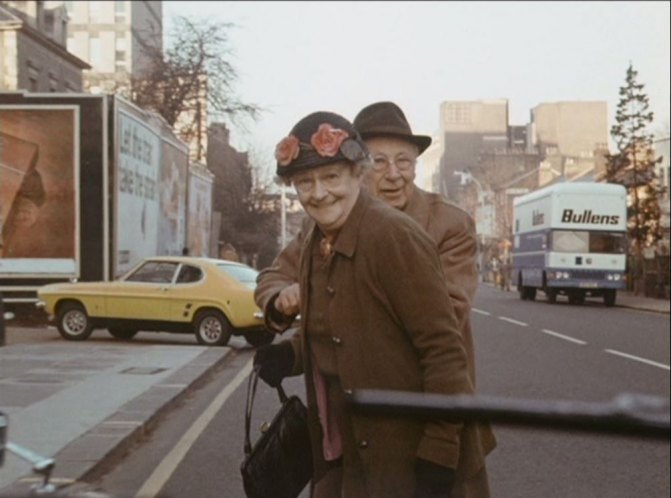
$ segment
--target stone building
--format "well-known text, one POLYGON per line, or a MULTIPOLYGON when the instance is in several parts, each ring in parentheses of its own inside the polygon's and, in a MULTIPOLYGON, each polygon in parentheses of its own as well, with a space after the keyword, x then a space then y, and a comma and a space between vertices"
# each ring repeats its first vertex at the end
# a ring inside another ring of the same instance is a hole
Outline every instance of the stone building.
POLYGON ((43 1, 0 1, 0 90, 56 93, 81 92, 83 88, 82 71, 91 68, 86 62, 68 51, 66 47, 67 16, 62 6, 47 7, 43 1))
POLYGON ((162 16, 162 1, 135 1, 126 0, 104 1, 95 0, 87 1, 72 1, 52 0, 46 3, 54 6, 59 5, 65 8, 69 17, 67 40, 68 50, 90 64, 92 69, 85 72, 85 89, 94 93, 119 91, 123 94, 128 88, 130 77, 139 75, 148 66, 148 59, 141 46, 146 45, 162 50, 163 23, 162 16))

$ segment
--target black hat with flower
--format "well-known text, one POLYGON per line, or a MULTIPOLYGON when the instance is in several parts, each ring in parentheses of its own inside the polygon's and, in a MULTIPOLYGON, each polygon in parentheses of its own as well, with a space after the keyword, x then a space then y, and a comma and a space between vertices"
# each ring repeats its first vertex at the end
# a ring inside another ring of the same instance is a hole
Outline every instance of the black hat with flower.
POLYGON ((275 157, 277 161, 277 175, 281 177, 289 176, 297 172, 343 161, 354 163, 368 156, 368 150, 360 135, 349 121, 340 115, 331 112, 319 111, 308 115, 300 120, 292 129, 289 135, 279 142, 275 150, 275 157))

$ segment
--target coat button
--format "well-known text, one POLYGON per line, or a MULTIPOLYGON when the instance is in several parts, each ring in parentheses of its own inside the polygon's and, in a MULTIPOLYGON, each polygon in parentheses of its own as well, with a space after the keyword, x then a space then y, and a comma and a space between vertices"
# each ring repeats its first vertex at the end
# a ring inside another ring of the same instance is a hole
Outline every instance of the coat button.
POLYGON ((332 296, 335 294, 335 289, 333 287, 329 286, 326 289, 328 294, 332 296))
POLYGON ((342 341, 339 337, 333 336, 332 338, 332 342, 337 345, 339 345, 343 342, 342 341))
POLYGON ((344 394, 347 396, 351 396, 353 393, 352 389, 344 389, 344 394))
POLYGON ((364 440, 361 440, 359 443, 359 448, 364 449, 368 448, 369 444, 368 441, 364 440))

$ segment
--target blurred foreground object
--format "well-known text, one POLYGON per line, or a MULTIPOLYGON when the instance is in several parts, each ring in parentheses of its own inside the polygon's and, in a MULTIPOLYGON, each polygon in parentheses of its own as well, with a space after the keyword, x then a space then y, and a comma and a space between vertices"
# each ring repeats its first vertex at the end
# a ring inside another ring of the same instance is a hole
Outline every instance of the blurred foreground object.
POLYGON ((669 440, 670 429, 669 400, 659 397, 636 394, 620 394, 608 403, 559 400, 545 401, 478 395, 457 395, 453 396, 399 391, 365 390, 354 390, 350 401, 354 410, 363 414, 397 416, 420 418, 438 418, 446 420, 462 419, 472 421, 575 431, 597 432, 625 436, 634 436, 669 440))

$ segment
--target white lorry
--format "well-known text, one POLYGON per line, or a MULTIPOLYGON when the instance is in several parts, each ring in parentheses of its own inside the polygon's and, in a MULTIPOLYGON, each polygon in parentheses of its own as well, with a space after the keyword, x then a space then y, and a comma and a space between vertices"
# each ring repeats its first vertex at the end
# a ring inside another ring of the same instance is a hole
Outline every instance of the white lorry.
POLYGON ((570 304, 583 304, 587 296, 602 296, 606 306, 614 306, 617 290, 625 287, 627 208, 626 190, 622 185, 584 182, 555 184, 514 199, 513 216, 513 274, 521 299, 534 300, 538 289, 543 291, 550 303, 555 303, 559 295, 567 296, 570 304))

